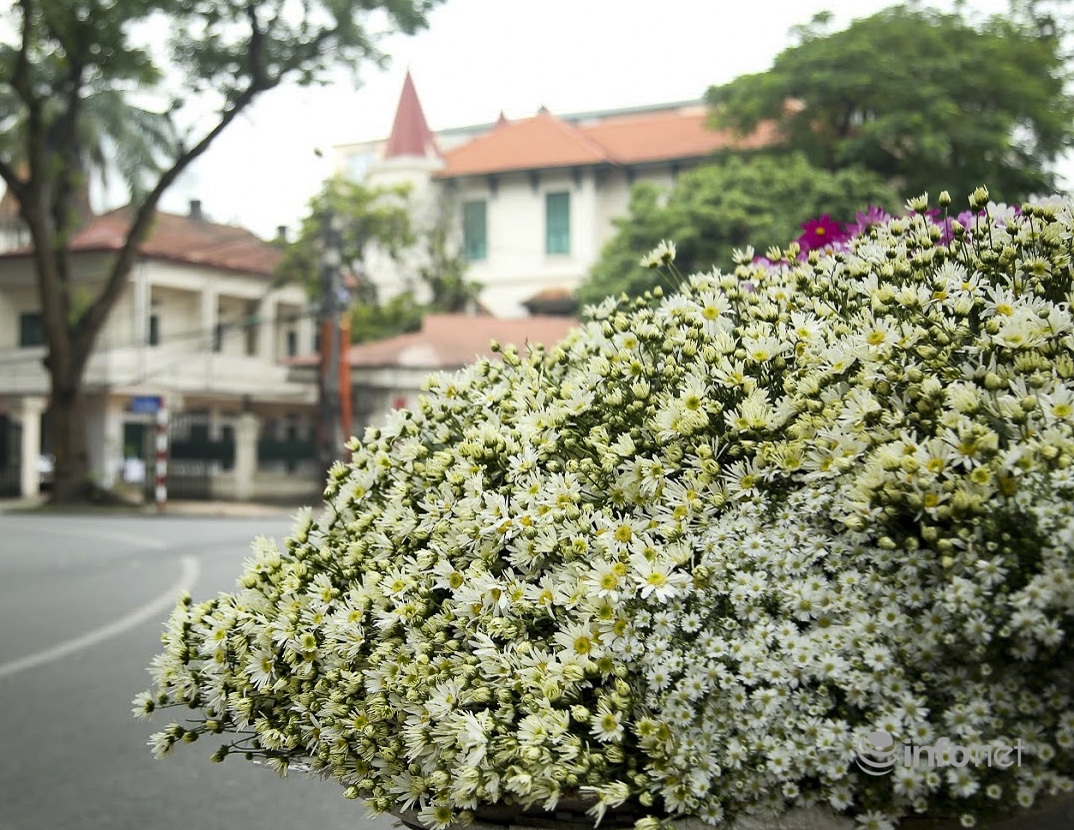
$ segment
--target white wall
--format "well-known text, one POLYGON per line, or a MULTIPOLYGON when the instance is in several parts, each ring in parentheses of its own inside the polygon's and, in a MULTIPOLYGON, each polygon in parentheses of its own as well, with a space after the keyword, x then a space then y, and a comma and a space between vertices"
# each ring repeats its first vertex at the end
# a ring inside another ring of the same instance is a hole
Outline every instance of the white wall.
POLYGON ((480 300, 495 316, 518 317, 527 313, 522 303, 540 291, 549 288, 575 289, 598 254, 598 232, 601 191, 597 188, 593 170, 583 170, 578 174, 559 170, 541 172, 535 180, 528 174, 505 174, 497 176, 493 187, 487 178, 475 178, 458 184, 458 203, 482 199, 486 201, 487 239, 487 258, 470 263, 468 277, 484 285, 480 300), (546 254, 546 195, 563 191, 570 195, 570 252, 566 254, 546 254))
MULTIPOLYGON (((493 177, 477 176, 450 182, 430 179, 436 165, 422 160, 394 160, 371 167, 365 183, 376 186, 408 181, 414 186, 415 224, 428 226, 445 203, 450 206, 455 245, 462 247, 462 204, 474 200, 486 201, 487 257, 470 263, 466 277, 483 285, 480 301, 494 315, 504 317, 526 316, 522 303, 544 289, 577 289, 615 232, 614 219, 627 215, 633 184, 647 181, 670 192, 676 179, 669 164, 637 169, 631 174, 619 169, 544 170, 534 178, 528 173, 502 173, 493 177), (570 193, 571 249, 568 255, 550 255, 545 252, 546 213, 545 196, 552 191, 570 193)), ((416 287, 416 272, 421 263, 421 256, 405 258, 401 264, 392 262, 384 252, 370 249, 364 266, 377 287, 381 301, 416 287)), ((683 171, 694 165, 679 165, 683 171)))
MULTIPOLYGON (((414 232, 419 237, 433 227, 439 217, 439 200, 442 194, 440 187, 433 181, 432 175, 443 166, 442 160, 435 158, 402 157, 375 162, 368 170, 363 183, 370 188, 380 187, 389 188, 404 184, 409 185, 410 216, 414 232)), ((365 275, 375 285, 378 299, 383 302, 409 290, 414 292, 418 302, 427 302, 430 298, 428 290, 420 279, 419 270, 427 261, 426 252, 419 247, 406 252, 397 260, 393 260, 387 251, 371 243, 367 249, 364 263, 365 275)))

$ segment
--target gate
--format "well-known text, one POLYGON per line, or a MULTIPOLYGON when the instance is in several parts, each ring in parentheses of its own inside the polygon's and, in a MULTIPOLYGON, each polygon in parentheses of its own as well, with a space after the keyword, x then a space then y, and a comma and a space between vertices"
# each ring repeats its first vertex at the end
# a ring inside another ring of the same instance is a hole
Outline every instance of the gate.
POLYGON ((22 428, 21 423, 6 414, 0 414, 0 497, 19 497, 21 493, 21 444, 22 428))
MULTIPOLYGON (((230 426, 222 426, 220 439, 212 439, 208 414, 193 412, 175 414, 169 421, 169 448, 167 474, 168 499, 206 500, 213 498, 212 485, 214 472, 233 469, 235 457, 234 429, 230 426)), ((156 478, 155 461, 155 432, 147 430, 146 438, 148 463, 145 490, 147 499, 153 499, 156 478)))

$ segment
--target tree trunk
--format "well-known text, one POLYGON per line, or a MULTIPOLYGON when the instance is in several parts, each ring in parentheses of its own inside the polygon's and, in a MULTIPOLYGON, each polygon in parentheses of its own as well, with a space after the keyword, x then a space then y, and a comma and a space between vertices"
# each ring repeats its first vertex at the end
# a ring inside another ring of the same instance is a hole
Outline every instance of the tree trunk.
POLYGON ((62 383, 54 375, 48 416, 55 460, 52 502, 58 504, 67 504, 87 501, 93 488, 90 473, 86 420, 86 401, 80 377, 73 383, 62 383))

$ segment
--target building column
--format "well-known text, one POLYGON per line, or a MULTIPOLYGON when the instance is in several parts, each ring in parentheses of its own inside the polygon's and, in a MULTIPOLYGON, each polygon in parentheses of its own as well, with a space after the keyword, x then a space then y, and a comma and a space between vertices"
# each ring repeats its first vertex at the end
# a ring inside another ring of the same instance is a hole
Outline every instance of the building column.
POLYGON ((277 302, 275 298, 265 298, 259 303, 258 312, 258 319, 259 325, 258 332, 257 357, 263 360, 275 362, 277 358, 276 348, 277 340, 277 302))
POLYGON ((315 350, 315 319, 310 309, 305 309, 297 323, 298 341, 298 355, 303 356, 313 354, 315 350))
POLYGON ((257 470, 257 445, 260 419, 253 412, 243 412, 237 418, 235 424, 235 461, 234 472, 235 488, 234 492, 236 500, 249 501, 254 496, 254 482, 257 470))
POLYGON ((149 319, 151 312, 151 291, 147 281, 144 265, 140 264, 134 268, 131 280, 132 286, 134 322, 134 343, 140 347, 147 345, 148 336, 149 319))
POLYGON ((87 447, 91 473, 105 489, 114 487, 119 476, 122 463, 122 442, 124 411, 122 400, 116 398, 103 397, 87 400, 86 413, 87 447))
POLYGON ((123 444, 124 406, 120 399, 106 398, 103 403, 103 457, 102 462, 103 484, 107 489, 115 486, 120 477, 123 461, 123 444))
POLYGON ((204 340, 204 348, 211 352, 218 316, 219 294, 213 285, 209 284, 202 289, 200 296, 200 322, 204 340))
POLYGON ((600 201, 596 183, 596 170, 582 172, 582 177, 575 191, 578 195, 578 235, 576 251, 576 257, 586 271, 599 257, 601 248, 600 235, 600 201))
POLYGON ((218 441, 222 439, 223 433, 224 419, 221 410, 216 404, 208 408, 207 423, 208 421, 208 436, 211 441, 218 441))
POLYGON ((36 497, 40 492, 40 481, 39 460, 41 453, 41 417, 47 405, 47 399, 43 397, 29 396, 20 399, 16 405, 14 416, 21 424, 20 468, 20 491, 23 498, 36 497))

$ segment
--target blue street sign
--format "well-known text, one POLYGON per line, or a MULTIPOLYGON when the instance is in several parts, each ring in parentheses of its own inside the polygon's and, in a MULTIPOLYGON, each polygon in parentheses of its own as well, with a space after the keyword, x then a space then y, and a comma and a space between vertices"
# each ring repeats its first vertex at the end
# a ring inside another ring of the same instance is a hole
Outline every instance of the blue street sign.
POLYGON ((132 413, 143 414, 156 414, 159 409, 161 402, 160 396, 136 396, 131 399, 130 410, 132 413))

